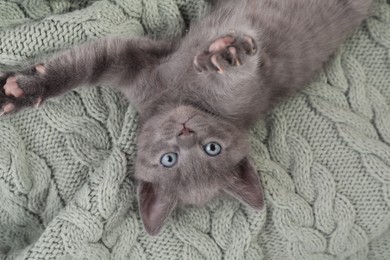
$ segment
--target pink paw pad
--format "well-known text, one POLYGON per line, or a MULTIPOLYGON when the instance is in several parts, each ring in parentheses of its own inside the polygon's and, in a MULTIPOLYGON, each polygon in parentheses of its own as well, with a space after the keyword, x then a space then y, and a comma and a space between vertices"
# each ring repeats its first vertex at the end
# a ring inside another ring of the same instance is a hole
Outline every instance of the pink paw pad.
POLYGON ((209 52, 217 52, 222 50, 233 43, 234 42, 234 38, 230 36, 225 36, 227 37, 223 37, 216 40, 209 46, 209 52))
POLYGON ((5 94, 8 96, 20 97, 24 95, 24 94, 23 90, 19 87, 17 81, 15 77, 11 77, 6 80, 6 84, 4 86, 5 94))
POLYGON ((252 56, 257 52, 255 42, 252 37, 245 35, 238 35, 234 30, 230 30, 230 34, 216 39, 209 45, 208 50, 202 53, 195 56, 193 63, 195 67, 198 72, 209 71, 215 71, 221 74, 225 73, 229 67, 234 67, 243 65, 245 61, 247 55, 252 56))
MULTIPOLYGON (((0 72, 0 78, 3 85, 3 90, 0 89, 0 116, 7 114, 14 111, 18 110, 22 107, 31 105, 37 108, 43 103, 44 98, 41 96, 36 97, 36 94, 34 94, 34 90, 29 85, 31 93, 26 93, 20 86, 18 82, 17 77, 27 77, 34 76, 29 74, 25 75, 23 74, 14 76, 10 76, 7 78, 8 74, 0 72), (35 96, 35 99, 30 98, 35 96)), ((39 75, 43 75, 47 72, 43 64, 39 64, 35 66, 36 71, 34 72, 39 75)))

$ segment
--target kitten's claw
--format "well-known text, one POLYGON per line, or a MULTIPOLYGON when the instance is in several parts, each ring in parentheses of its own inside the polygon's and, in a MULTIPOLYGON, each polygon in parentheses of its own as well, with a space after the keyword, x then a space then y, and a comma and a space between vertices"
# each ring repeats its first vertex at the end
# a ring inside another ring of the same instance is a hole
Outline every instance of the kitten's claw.
POLYGON ((42 104, 43 99, 41 98, 43 97, 39 97, 37 100, 37 101, 34 106, 35 108, 39 108, 42 104))
POLYGON ((14 105, 10 103, 6 104, 3 108, 1 114, 0 112, 0 117, 11 112, 15 109, 15 105, 14 105))
POLYGON ((217 72, 221 74, 224 73, 224 69, 220 66, 218 60, 218 56, 216 55, 212 55, 210 59, 213 65, 217 68, 217 72))
POLYGON ((37 64, 39 65, 35 65, 37 66, 35 67, 38 73, 41 74, 45 74, 46 73, 46 69, 43 64, 37 64))
POLYGON ((245 39, 243 48, 247 51, 247 54, 252 55, 253 55, 257 52, 257 48, 254 41, 252 37, 246 36, 243 38, 245 39))
POLYGON ((236 48, 234 47, 229 47, 228 49, 230 56, 231 54, 232 61, 232 65, 238 66, 242 65, 241 64, 238 58, 236 48))

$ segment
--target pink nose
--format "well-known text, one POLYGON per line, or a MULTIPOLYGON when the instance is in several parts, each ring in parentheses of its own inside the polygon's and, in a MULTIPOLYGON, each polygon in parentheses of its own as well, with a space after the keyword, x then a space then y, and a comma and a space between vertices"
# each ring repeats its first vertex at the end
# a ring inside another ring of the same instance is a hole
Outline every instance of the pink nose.
POLYGON ((194 131, 193 131, 189 128, 186 127, 184 123, 183 126, 183 127, 179 133, 179 136, 185 136, 190 135, 194 133, 194 131))

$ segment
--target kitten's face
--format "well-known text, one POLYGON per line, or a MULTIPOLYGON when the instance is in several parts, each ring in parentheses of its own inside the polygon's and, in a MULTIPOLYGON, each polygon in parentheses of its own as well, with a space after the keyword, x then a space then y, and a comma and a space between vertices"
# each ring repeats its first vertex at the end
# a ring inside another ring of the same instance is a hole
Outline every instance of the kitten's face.
POLYGON ((253 207, 259 209, 263 207, 263 198, 262 189, 254 169, 247 159, 249 148, 247 133, 223 120, 189 106, 181 106, 167 112, 161 113, 149 119, 143 126, 138 139, 138 155, 136 165, 136 177, 140 182, 138 190, 141 214, 146 230, 151 234, 157 234, 174 207, 179 204, 202 204, 221 194, 230 194, 253 207))

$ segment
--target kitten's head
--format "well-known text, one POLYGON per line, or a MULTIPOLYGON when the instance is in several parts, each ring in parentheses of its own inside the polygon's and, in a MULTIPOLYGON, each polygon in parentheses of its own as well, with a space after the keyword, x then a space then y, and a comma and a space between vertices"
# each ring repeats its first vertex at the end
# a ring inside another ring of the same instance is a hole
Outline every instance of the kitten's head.
POLYGON ((138 196, 141 215, 145 228, 149 234, 154 235, 158 233, 172 211, 177 205, 190 204, 202 204, 219 195, 228 194, 236 198, 242 202, 256 209, 263 209, 263 191, 255 169, 248 159, 249 145, 246 132, 222 119, 211 115, 189 106, 181 106, 159 114, 151 118, 143 125, 138 140, 138 154, 136 164, 136 177, 139 181, 138 196))

